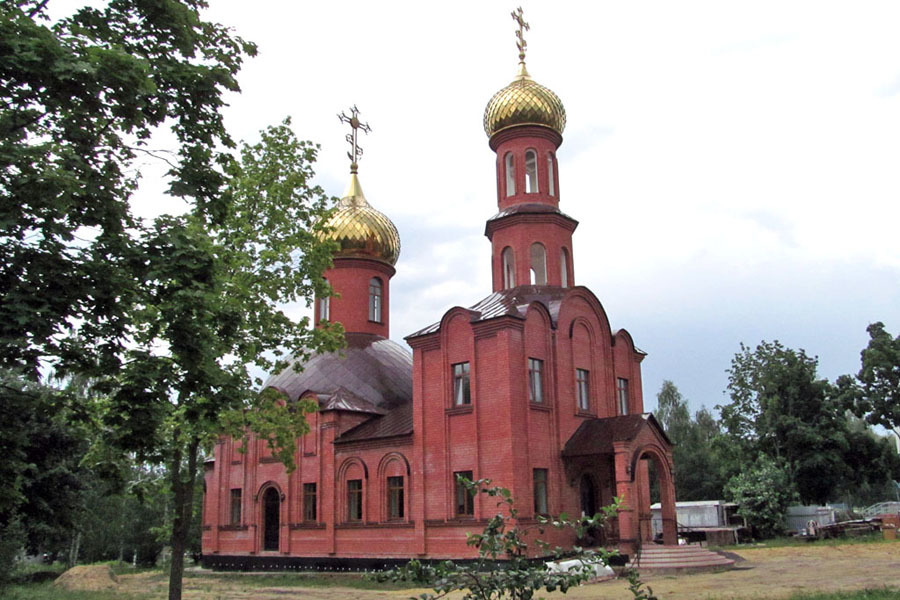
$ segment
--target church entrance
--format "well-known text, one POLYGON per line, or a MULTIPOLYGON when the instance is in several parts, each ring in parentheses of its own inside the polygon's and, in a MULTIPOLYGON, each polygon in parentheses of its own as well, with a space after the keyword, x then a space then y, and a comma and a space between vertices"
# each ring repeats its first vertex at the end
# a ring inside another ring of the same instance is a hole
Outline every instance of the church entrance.
POLYGON ((580 487, 581 509, 583 516, 592 517, 597 512, 596 495, 595 487, 592 478, 587 474, 583 474, 580 481, 580 487))
POLYGON ((273 487, 269 487, 264 494, 263 499, 263 517, 264 523, 263 546, 263 551, 277 551, 279 547, 280 519, 280 493, 273 487))

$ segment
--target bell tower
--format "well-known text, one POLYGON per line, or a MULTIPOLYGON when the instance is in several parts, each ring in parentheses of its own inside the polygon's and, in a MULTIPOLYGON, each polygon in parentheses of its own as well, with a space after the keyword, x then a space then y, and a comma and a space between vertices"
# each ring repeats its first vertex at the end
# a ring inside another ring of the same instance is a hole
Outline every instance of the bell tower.
POLYGON ((338 296, 327 298, 317 298, 315 321, 317 325, 324 320, 341 323, 347 333, 365 333, 390 338, 389 319, 390 279, 395 273, 394 267, 400 254, 400 237, 395 225, 388 217, 371 206, 364 195, 358 176, 358 162, 362 155, 362 149, 358 143, 358 133, 371 131, 369 125, 360 121, 358 109, 353 105, 349 115, 342 113, 337 117, 352 128, 345 138, 351 144, 350 159, 350 183, 327 224, 330 229, 323 237, 336 243, 338 248, 333 257, 333 266, 323 274, 338 296))
POLYGON ((561 144, 566 121, 565 109, 557 94, 531 79, 525 64, 526 42, 523 34, 531 27, 524 20, 521 8, 511 14, 518 25, 516 33, 519 52, 518 72, 511 83, 494 94, 484 112, 484 128, 496 157, 498 213, 487 221, 485 234, 492 243, 492 270, 493 292, 522 285, 545 285, 567 287, 575 285, 571 241, 577 222, 559 210, 560 192, 556 152, 561 144))

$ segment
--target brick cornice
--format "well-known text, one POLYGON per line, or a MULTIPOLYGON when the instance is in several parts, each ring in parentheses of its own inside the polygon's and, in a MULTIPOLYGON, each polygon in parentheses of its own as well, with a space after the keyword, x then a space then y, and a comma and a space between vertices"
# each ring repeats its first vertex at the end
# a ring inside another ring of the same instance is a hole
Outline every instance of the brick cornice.
POLYGON ((524 224, 549 224, 558 226, 570 232, 574 232, 578 224, 576 220, 550 208, 545 212, 526 212, 512 214, 501 217, 489 219, 486 223, 485 232, 486 237, 491 240, 494 233, 498 230, 517 225, 524 224))

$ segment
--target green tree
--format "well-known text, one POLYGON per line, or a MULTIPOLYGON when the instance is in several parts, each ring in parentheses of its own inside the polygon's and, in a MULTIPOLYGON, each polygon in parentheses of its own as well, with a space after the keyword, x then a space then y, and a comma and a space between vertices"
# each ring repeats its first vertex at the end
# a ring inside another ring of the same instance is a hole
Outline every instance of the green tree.
POLYGON ((900 336, 892 337, 880 321, 866 327, 870 338, 868 345, 861 353, 861 367, 855 379, 845 375, 839 378, 836 383, 846 406, 858 416, 863 418, 870 424, 883 426, 900 436, 900 336))
POLYGON ((791 481, 795 483, 801 501, 805 503, 826 503, 848 475, 844 459, 849 449, 845 433, 846 423, 840 403, 835 399, 832 388, 826 380, 817 377, 817 358, 807 356, 803 350, 795 351, 776 342, 761 342, 754 351, 743 345, 731 362, 728 387, 732 402, 720 407, 722 424, 737 455, 731 457, 744 463, 761 453, 785 468, 791 481))
POLYGON ((672 381, 665 380, 658 394, 658 418, 673 445, 673 459, 675 466, 675 477, 676 497, 683 501, 718 499, 722 497, 724 481, 715 442, 720 433, 718 424, 709 411, 702 407, 692 419, 689 412, 688 404, 672 381))
POLYGON ((263 131, 259 144, 243 144, 240 160, 229 167, 226 214, 216 224, 194 214, 159 217, 140 237, 140 292, 131 345, 125 352, 122 367, 111 376, 98 369, 96 386, 107 398, 102 417, 107 433, 105 444, 135 456, 138 462, 165 465, 173 508, 171 540, 172 554, 169 595, 173 600, 181 596, 181 573, 195 504, 194 497, 204 447, 208 449, 224 429, 237 436, 249 429, 268 441, 287 467, 292 469, 295 438, 309 430, 304 416, 316 406, 286 402, 275 392, 256 393, 261 381, 251 370, 280 370, 292 355, 303 359, 316 351, 336 351, 343 340, 339 326, 311 329, 308 317, 294 319, 284 312, 286 304, 329 292, 321 273, 330 263, 332 245, 321 241, 328 200, 320 188, 310 184, 317 147, 296 140, 287 122, 263 131))
POLYGON ((202 21, 199 15, 204 0, 112 0, 102 8, 85 7, 51 25, 46 14, 48 0, 10 0, 0 4, 0 365, 39 378, 39 368, 49 357, 78 365, 87 357, 103 366, 106 372, 114 371, 128 337, 135 297, 133 226, 129 200, 139 180, 133 161, 139 153, 151 153, 147 141, 161 126, 172 132, 174 147, 169 159, 169 193, 186 200, 199 221, 220 221, 227 213, 227 196, 221 192, 227 178, 222 168, 233 145, 222 122, 223 92, 239 90, 235 76, 245 55, 255 53, 255 46, 232 35, 225 27, 202 21))
POLYGON ((785 525, 784 519, 787 507, 796 497, 796 492, 787 470, 769 457, 761 453, 756 461, 742 472, 729 480, 725 487, 726 495, 728 499, 738 504, 737 514, 746 519, 759 537, 764 538, 774 537, 783 533, 785 525))
POLYGON ((84 430, 72 423, 64 396, 60 391, 24 380, 19 376, 5 372, 0 379, 0 461, 0 536, 0 583, 6 578, 12 566, 12 559, 19 550, 26 549, 32 553, 60 551, 68 542, 84 507, 84 479, 87 474, 80 462, 87 449, 87 440, 84 430))

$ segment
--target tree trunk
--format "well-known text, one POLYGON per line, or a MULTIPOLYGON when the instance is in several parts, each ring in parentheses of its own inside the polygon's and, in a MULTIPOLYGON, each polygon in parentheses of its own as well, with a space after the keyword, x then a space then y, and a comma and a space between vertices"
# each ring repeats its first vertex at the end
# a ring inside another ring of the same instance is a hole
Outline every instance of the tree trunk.
POLYGON ((70 545, 69 554, 67 562, 67 568, 73 568, 77 563, 78 556, 80 549, 80 544, 82 535, 81 532, 78 532, 73 539, 70 545))
POLYGON ((187 458, 186 473, 183 473, 182 461, 184 458, 181 445, 180 433, 177 429, 174 433, 175 449, 173 453, 171 469, 171 479, 174 495, 174 514, 171 543, 171 560, 169 582, 169 600, 182 600, 182 591, 185 550, 193 512, 193 497, 195 484, 199 446, 199 440, 195 437, 191 439, 187 449, 187 458))

